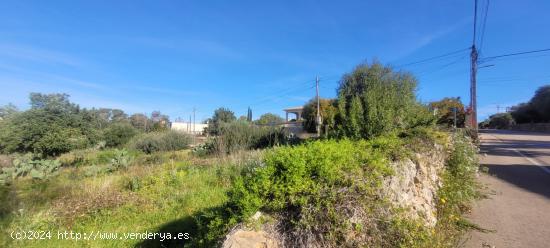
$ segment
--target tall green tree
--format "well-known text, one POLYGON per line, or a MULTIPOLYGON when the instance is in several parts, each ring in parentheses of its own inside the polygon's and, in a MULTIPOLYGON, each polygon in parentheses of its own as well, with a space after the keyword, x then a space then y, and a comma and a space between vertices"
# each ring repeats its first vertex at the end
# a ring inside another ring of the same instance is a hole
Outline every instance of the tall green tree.
POLYGON ((116 122, 103 130, 103 139, 107 147, 117 147, 125 144, 133 137, 139 133, 137 129, 134 128, 130 123, 126 122, 116 122))
POLYGON ((514 119, 516 123, 529 123, 550 122, 550 85, 546 85, 537 89, 534 95, 529 102, 525 103, 521 103, 511 108, 511 114, 514 119))
POLYGON ((264 113, 266 114, 262 114, 259 119, 254 122, 258 125, 274 125, 279 124, 284 122, 284 120, 281 116, 271 113, 264 113))
POLYGON ((220 107, 214 111, 214 113, 212 117, 209 121, 207 129, 207 132, 212 135, 218 135, 220 130, 220 127, 222 123, 229 123, 235 121, 236 119, 234 112, 226 108, 220 107))
POLYGON ((464 127, 465 121, 465 108, 459 97, 454 98, 452 97, 446 97, 439 101, 436 101, 429 103, 429 107, 436 112, 437 123, 442 125, 453 126, 455 119, 454 111, 456 109, 457 127, 464 127))
MULTIPOLYGON (((321 98, 319 100, 321 120, 322 121, 321 126, 327 126, 330 128, 334 128, 335 117, 337 113, 336 99, 325 99, 321 98)), ((317 114, 317 103, 316 98, 313 98, 304 105, 303 113, 302 116, 304 120, 303 125, 305 130, 309 132, 316 132, 316 126, 317 122, 316 118, 317 114)))
POLYGON ((145 115, 143 114, 138 113, 131 115, 129 118, 130 124, 135 128, 146 132, 147 130, 148 132, 148 128, 150 129, 152 124, 151 120, 145 115))
POLYGON ((386 133, 405 129, 420 125, 428 125, 433 123, 433 118, 429 113, 428 109, 417 101, 416 94, 417 80, 412 74, 400 71, 395 71, 389 66, 385 66, 378 62, 362 64, 355 68, 351 73, 344 75, 338 88, 338 115, 336 119, 336 135, 357 138, 371 138, 386 133))
POLYGON ((83 148, 97 141, 99 136, 97 131, 93 125, 93 117, 89 111, 79 108, 78 105, 71 103, 67 94, 50 94, 30 93, 30 102, 31 108, 26 111, 18 113, 6 120, 0 127, 0 150, 5 153, 20 152, 32 152, 44 156, 55 156, 68 151, 72 149, 83 148))
POLYGON ((546 85, 541 87, 536 90, 535 94, 531 100, 530 103, 538 114, 543 122, 550 122, 550 85, 546 85))
POLYGON ((18 108, 14 105, 10 103, 4 106, 0 107, 0 120, 7 118, 13 115, 18 112, 19 112, 18 108))

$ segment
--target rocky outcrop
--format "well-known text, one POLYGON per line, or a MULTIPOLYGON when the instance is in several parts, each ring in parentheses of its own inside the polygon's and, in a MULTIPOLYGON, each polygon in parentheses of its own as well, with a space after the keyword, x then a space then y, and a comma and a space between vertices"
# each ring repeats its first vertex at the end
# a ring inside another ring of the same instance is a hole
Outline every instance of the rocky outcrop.
POLYGON ((222 246, 224 248, 275 248, 279 247, 276 240, 270 236, 267 232, 261 230, 257 231, 253 230, 248 230, 238 229, 228 235, 222 246))
POLYGON ((435 198, 438 190, 442 185, 440 174, 444 168, 447 155, 443 146, 435 144, 432 150, 421 153, 416 153, 412 159, 408 158, 400 161, 390 163, 395 172, 395 175, 386 179, 383 194, 393 203, 398 207, 403 208, 409 217, 422 220, 428 226, 434 227, 437 222, 436 207, 437 203, 435 198))

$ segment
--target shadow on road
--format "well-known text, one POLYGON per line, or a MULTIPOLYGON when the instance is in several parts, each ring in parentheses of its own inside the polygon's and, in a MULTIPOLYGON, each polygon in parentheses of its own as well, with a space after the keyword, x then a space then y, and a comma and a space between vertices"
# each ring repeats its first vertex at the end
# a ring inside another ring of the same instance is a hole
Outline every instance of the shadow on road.
POLYGON ((533 132, 527 131, 506 130, 490 129, 481 129, 477 132, 481 133, 498 134, 508 134, 515 135, 515 134, 519 135, 523 135, 542 136, 550 136, 550 133, 533 132))
MULTIPOLYGON (((507 182, 515 185, 521 188, 544 196, 550 199, 550 176, 537 166, 531 165, 518 164, 504 165, 495 165, 487 164, 483 166, 488 167, 488 172, 489 174, 507 182)), ((544 166, 549 169, 550 169, 550 166, 544 166)))

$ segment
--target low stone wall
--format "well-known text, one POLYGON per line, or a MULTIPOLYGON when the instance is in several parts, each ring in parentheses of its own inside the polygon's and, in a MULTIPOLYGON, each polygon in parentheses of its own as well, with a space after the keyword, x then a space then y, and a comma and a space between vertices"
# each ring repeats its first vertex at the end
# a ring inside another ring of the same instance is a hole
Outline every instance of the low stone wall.
POLYGON ((513 130, 524 131, 541 132, 545 132, 550 133, 550 123, 526 123, 522 124, 518 124, 514 125, 509 129, 513 130))

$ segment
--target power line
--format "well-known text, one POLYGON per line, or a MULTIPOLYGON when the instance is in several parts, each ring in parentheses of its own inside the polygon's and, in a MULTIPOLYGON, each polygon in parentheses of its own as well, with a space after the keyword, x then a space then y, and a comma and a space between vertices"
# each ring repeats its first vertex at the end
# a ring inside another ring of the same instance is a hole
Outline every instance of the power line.
POLYGON ((463 52, 471 48, 468 48, 470 47, 458 50, 440 55, 428 58, 413 62, 400 65, 393 67, 395 68, 399 68, 412 65, 423 63, 438 59, 446 57, 457 54, 461 52, 463 52))
POLYGON ((513 56, 521 55, 526 54, 536 53, 550 51, 550 47, 546 49, 533 50, 531 51, 519 52, 507 54, 500 55, 487 57, 481 58, 480 60, 484 62, 490 60, 498 58, 513 56))
POLYGON ((488 13, 489 8, 490 0, 486 0, 486 2, 484 14, 483 22, 482 26, 480 42, 479 48, 480 54, 483 46, 484 39, 486 27, 486 25, 488 13))
POLYGON ((474 16, 473 31, 473 38, 472 45, 473 43, 475 47, 476 40, 477 24, 477 12, 478 6, 477 8, 478 2, 479 1, 475 0, 474 12, 474 16))
POLYGON ((433 70, 432 70, 421 72, 418 73, 417 76, 418 77, 424 76, 432 73, 437 72, 446 68, 450 66, 458 63, 468 56, 469 55, 465 55, 449 63, 443 65, 433 70))

